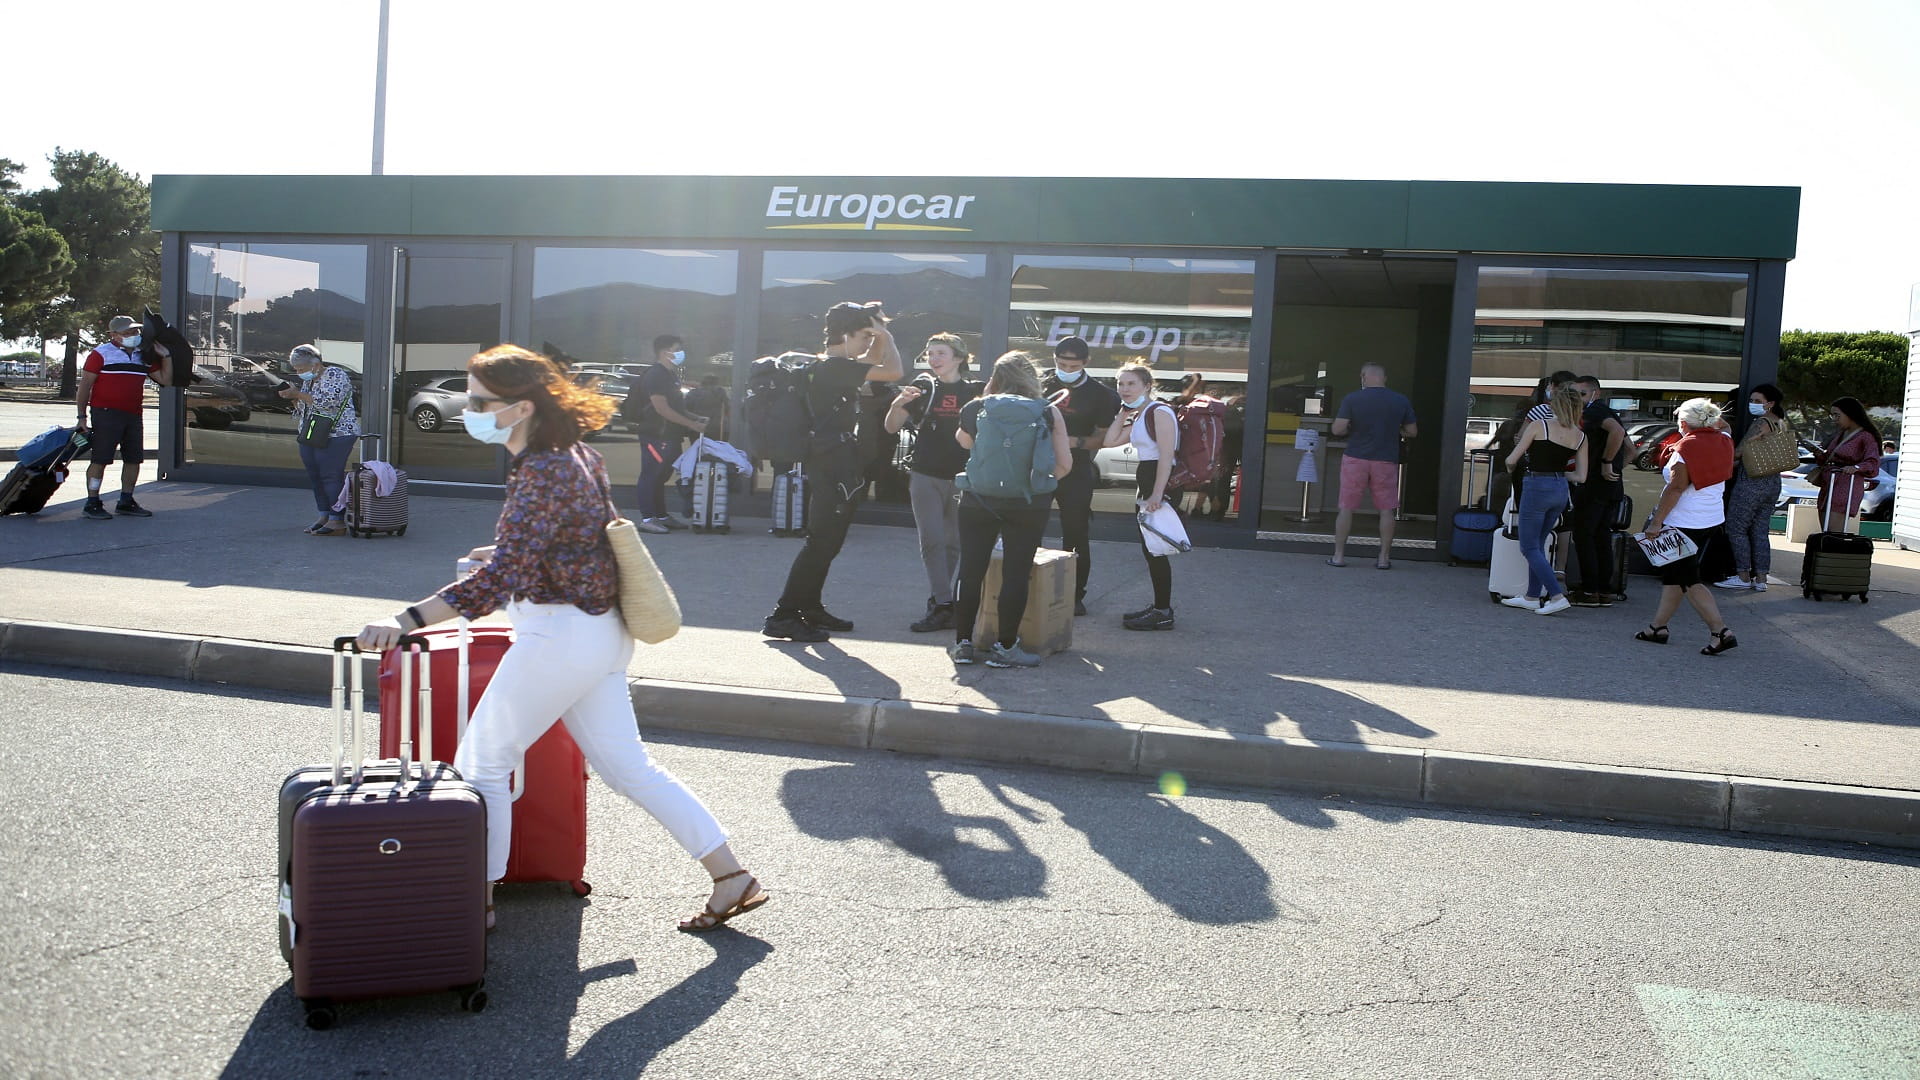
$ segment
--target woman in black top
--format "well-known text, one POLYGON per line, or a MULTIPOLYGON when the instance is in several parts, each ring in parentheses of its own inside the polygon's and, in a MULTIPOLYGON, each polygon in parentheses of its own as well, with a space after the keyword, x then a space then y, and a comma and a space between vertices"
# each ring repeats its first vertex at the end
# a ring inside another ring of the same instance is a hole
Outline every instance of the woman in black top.
POLYGON ((1518 542, 1529 567, 1529 585, 1524 597, 1505 597, 1500 603, 1548 616, 1571 607, 1546 552, 1547 541, 1559 519, 1568 506, 1570 483, 1584 483, 1588 468, 1588 443, 1578 424, 1584 397, 1571 381, 1554 390, 1550 399, 1551 419, 1527 423, 1506 462, 1510 470, 1525 460, 1525 478, 1518 507, 1518 542))

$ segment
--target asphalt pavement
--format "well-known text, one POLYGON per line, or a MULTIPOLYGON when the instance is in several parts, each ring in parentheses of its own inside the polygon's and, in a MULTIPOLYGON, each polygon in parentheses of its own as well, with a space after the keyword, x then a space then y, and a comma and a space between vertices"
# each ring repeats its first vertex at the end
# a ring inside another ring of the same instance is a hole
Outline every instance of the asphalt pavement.
POLYGON ((1199 786, 1174 799, 1140 778, 962 764, 920 756, 647 731, 657 755, 712 806, 776 899, 727 930, 698 938, 671 930, 704 896, 702 874, 654 822, 596 782, 589 787, 589 900, 556 886, 502 887, 499 931, 489 939, 488 1011, 465 1015, 449 994, 348 1005, 332 1032, 306 1030, 274 942, 274 792, 291 765, 318 757, 325 710, 312 700, 101 673, 11 666, 0 678, 16 729, 0 746, 6 906, 0 922, 0 1075, 28 1077, 675 1076, 1116 1078, 1165 1075, 1405 1078, 1907 1078, 1920 1070, 1920 932, 1907 917, 1920 858, 1848 846, 1437 810, 1199 786))

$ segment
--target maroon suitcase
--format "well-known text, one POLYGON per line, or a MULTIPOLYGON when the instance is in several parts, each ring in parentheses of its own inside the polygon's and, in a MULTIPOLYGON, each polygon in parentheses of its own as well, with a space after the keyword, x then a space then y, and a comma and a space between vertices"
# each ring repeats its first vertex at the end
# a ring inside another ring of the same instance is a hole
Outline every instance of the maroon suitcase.
MULTIPOLYGON (((480 794, 448 765, 430 763, 431 746, 423 746, 422 764, 413 765, 410 742, 401 743, 399 761, 367 763, 362 756, 363 674, 351 637, 335 641, 334 675, 335 751, 332 765, 303 768, 291 776, 282 792, 281 935, 293 976, 293 992, 305 1008, 308 1027, 331 1028, 337 1001, 448 991, 459 993, 462 1008, 478 1013, 484 1006, 486 853, 484 804, 480 794)), ((424 639, 403 638, 402 648, 425 647, 424 639)))

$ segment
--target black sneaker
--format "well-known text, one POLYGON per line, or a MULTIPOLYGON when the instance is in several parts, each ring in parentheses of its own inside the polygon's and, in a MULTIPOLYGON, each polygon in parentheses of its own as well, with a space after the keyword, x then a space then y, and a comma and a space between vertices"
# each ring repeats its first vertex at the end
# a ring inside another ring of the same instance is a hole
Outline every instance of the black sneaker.
POLYGON ((1155 610, 1150 604, 1148 607, 1131 612, 1123 613, 1123 623, 1128 621, 1137 620, 1144 618, 1155 610))
POLYGON ((1074 605, 1074 615, 1078 617, 1087 615, 1087 609, 1083 598, 1077 598, 1074 605))
POLYGON ((117 503, 114 512, 116 516, 152 517, 153 513, 138 505, 133 498, 123 496, 117 503))
POLYGON ((1568 593, 1571 604, 1576 607, 1591 608, 1597 608, 1603 606, 1600 597, 1595 594, 1580 592, 1568 593))
POLYGON ((811 643, 823 642, 829 640, 830 634, 823 630, 810 625, 797 615, 776 612, 768 617, 763 624, 763 634, 770 638, 791 640, 796 642, 811 643))
POLYGON ((931 632, 953 628, 955 617, 953 603, 931 605, 923 618, 909 625, 910 631, 918 633, 931 632))
POLYGON ((844 633, 853 631, 854 625, 851 621, 845 620, 833 615, 822 607, 798 611, 798 618, 808 626, 821 630, 844 633))
POLYGON ((1174 616, 1170 609, 1150 608, 1140 614, 1123 619, 1123 627, 1130 630, 1145 631, 1173 630, 1175 623, 1174 616))
POLYGON ((113 515, 106 510, 100 499, 96 498, 88 498, 85 503, 82 512, 84 517, 95 520, 112 520, 113 515))

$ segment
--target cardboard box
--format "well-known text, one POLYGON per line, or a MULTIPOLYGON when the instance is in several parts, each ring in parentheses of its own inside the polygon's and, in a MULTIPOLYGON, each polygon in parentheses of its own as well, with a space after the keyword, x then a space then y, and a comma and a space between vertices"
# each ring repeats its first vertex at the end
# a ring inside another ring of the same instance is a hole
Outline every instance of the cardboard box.
MULTIPOLYGON (((1035 553, 1029 579, 1028 601, 1018 636, 1024 650, 1043 656, 1067 650, 1072 647, 1076 582, 1076 556, 1071 552, 1040 548, 1035 553)), ((979 648, 985 648, 998 639, 998 602, 1003 574, 1002 552, 995 550, 983 584, 980 607, 973 630, 973 640, 979 648)))

